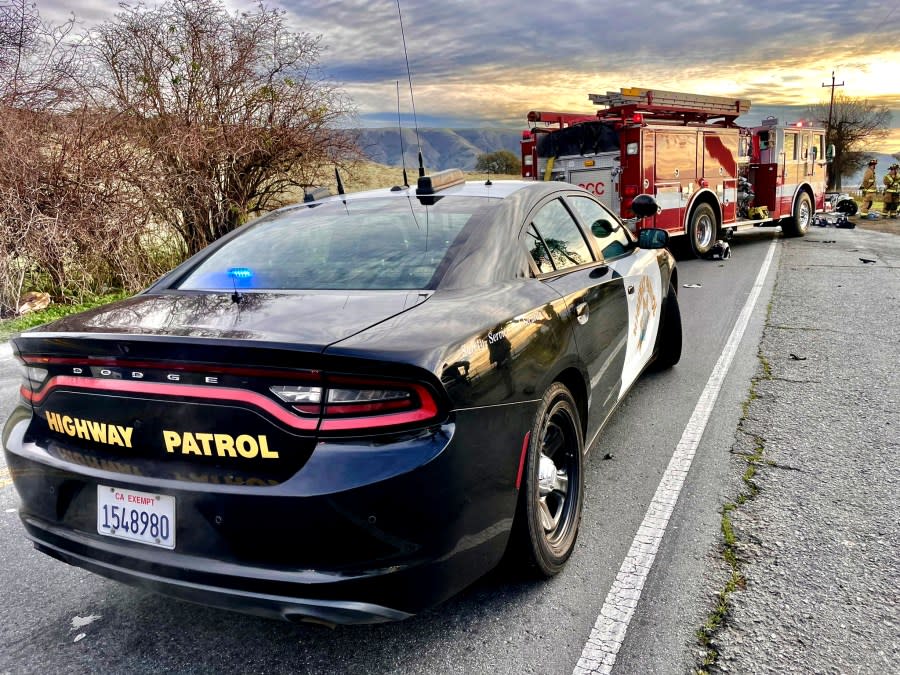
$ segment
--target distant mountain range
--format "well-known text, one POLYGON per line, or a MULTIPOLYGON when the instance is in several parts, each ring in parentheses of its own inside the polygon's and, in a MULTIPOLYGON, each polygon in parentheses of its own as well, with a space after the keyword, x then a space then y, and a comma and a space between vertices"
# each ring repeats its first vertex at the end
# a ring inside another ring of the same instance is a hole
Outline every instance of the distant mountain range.
MULTIPOLYGON (((465 170, 474 170, 478 155, 499 150, 507 150, 519 157, 520 151, 521 130, 498 128, 472 128, 468 129, 428 128, 419 130, 418 135, 426 168, 431 171, 458 168, 465 170)), ((370 160, 381 164, 398 167, 402 165, 400 131, 395 128, 370 128, 358 130, 360 147, 370 160)), ((415 129, 403 128, 402 133, 402 145, 407 167, 411 170, 417 166, 417 152, 418 146, 415 129)), ((879 161, 876 172, 879 186, 889 166, 896 161, 891 155, 882 153, 866 153, 868 157, 873 157, 879 161)), ((853 191, 859 186, 865 166, 857 172, 842 179, 843 189, 853 191)))
MULTIPOLYGON (((443 170, 449 168, 459 168, 465 170, 474 170, 478 155, 501 150, 511 151, 518 157, 520 153, 521 130, 490 128, 450 129, 427 128, 418 130, 418 144, 415 129, 403 128, 402 133, 402 145, 407 167, 413 170, 417 165, 417 151, 420 143, 425 166, 429 170, 443 170)), ((370 128, 358 130, 360 146, 369 159, 384 165, 402 166, 400 130, 396 128, 370 128)))

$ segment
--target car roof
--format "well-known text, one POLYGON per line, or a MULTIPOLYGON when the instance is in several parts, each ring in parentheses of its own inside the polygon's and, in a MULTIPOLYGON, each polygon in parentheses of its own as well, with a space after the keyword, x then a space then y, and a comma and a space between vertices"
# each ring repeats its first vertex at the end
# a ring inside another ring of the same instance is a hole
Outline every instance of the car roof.
MULTIPOLYGON (((486 180, 482 181, 469 181, 438 190, 430 196, 451 196, 482 197, 503 199, 521 190, 531 189, 540 184, 534 181, 516 180, 486 180)), ((373 198, 417 196, 417 186, 398 186, 338 195, 334 195, 318 200, 323 202, 341 200, 347 201, 361 199, 373 198)), ((569 183, 566 187, 572 187, 569 183)))
MULTIPOLYGON (((469 287, 476 284, 489 283, 522 275, 527 265, 516 255, 510 255, 509 242, 516 240, 527 215, 531 209, 548 197, 564 194, 581 194, 593 198, 590 193, 574 184, 556 181, 514 180, 490 180, 468 181, 462 180, 446 187, 440 187, 424 194, 420 190, 422 182, 417 186, 403 186, 327 196, 286 206, 270 212, 261 218, 249 223, 244 227, 255 227, 269 220, 312 209, 319 205, 361 202, 368 200, 420 200, 425 207, 445 198, 484 199, 495 204, 498 208, 481 212, 469 222, 466 236, 459 240, 453 263, 443 270, 437 288, 469 287), (484 260, 492 255, 494 263, 485 266, 484 260)), ((158 285, 167 287, 180 279, 200 262, 192 258, 159 281, 158 285)), ((240 228, 213 243, 210 248, 212 252, 242 232, 245 228, 240 228)))

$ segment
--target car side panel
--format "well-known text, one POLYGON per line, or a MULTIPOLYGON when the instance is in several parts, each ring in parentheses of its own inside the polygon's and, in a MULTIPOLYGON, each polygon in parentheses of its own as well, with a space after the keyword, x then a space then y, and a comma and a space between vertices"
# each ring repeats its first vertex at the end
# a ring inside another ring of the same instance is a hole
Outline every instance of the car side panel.
POLYGON ((586 438, 592 439, 619 399, 621 376, 626 357, 626 346, 629 324, 629 311, 622 277, 613 268, 599 264, 590 267, 578 269, 545 282, 559 292, 566 301, 568 322, 572 328, 580 356, 586 367, 589 379, 588 417, 586 438))
POLYGON ((628 320, 627 351, 624 360, 619 398, 625 394, 650 361, 660 324, 660 318, 664 293, 658 251, 637 249, 633 254, 613 261, 609 264, 623 280, 628 304, 628 320))

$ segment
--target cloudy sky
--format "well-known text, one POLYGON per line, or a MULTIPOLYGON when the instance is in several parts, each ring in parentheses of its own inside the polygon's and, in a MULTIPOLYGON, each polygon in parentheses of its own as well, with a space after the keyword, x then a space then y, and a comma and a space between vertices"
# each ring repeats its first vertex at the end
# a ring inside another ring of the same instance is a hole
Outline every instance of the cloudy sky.
MULTIPOLYGON (((832 70, 844 85, 837 92, 885 103, 893 110, 895 132, 882 150, 900 152, 900 0, 840 2, 832 0, 663 0, 536 2, 505 0, 400 0, 419 126, 488 126, 523 127, 528 109, 593 112, 588 94, 634 86, 748 98, 754 103, 751 116, 771 113, 769 106, 796 105, 799 118, 805 105, 828 101, 832 70)), ((393 125, 397 118, 396 81, 401 81, 401 108, 405 114, 412 110, 396 0, 280 0, 266 3, 285 9, 296 29, 321 35, 326 48, 321 61, 325 72, 353 98, 363 126, 393 125)), ((117 7, 107 0, 36 0, 44 17, 58 20, 70 12, 87 26, 109 17, 117 7)), ((226 0, 229 7, 248 10, 254 5, 243 0, 226 0)))

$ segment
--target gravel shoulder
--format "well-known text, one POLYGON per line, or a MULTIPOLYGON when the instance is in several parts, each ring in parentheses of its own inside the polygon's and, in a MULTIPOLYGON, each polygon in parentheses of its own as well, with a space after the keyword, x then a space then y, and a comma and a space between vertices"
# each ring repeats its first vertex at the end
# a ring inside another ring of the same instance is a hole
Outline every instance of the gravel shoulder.
MULTIPOLYGON (((723 624, 711 637, 717 659, 707 670, 713 673, 897 673, 900 656, 900 566, 896 556, 900 543, 900 240, 894 235, 862 227, 856 230, 814 229, 802 240, 784 240, 777 278, 760 347, 760 366, 731 452, 736 485, 746 492, 747 455, 762 447, 762 457, 751 480, 758 493, 728 513, 735 535, 734 547, 741 581, 730 594, 723 624)), ((710 586, 720 590, 727 584, 727 566, 715 559, 710 565, 710 586)))
POLYGON ((866 230, 900 235, 900 219, 889 219, 869 220, 857 217, 852 219, 856 224, 858 228, 866 230))

